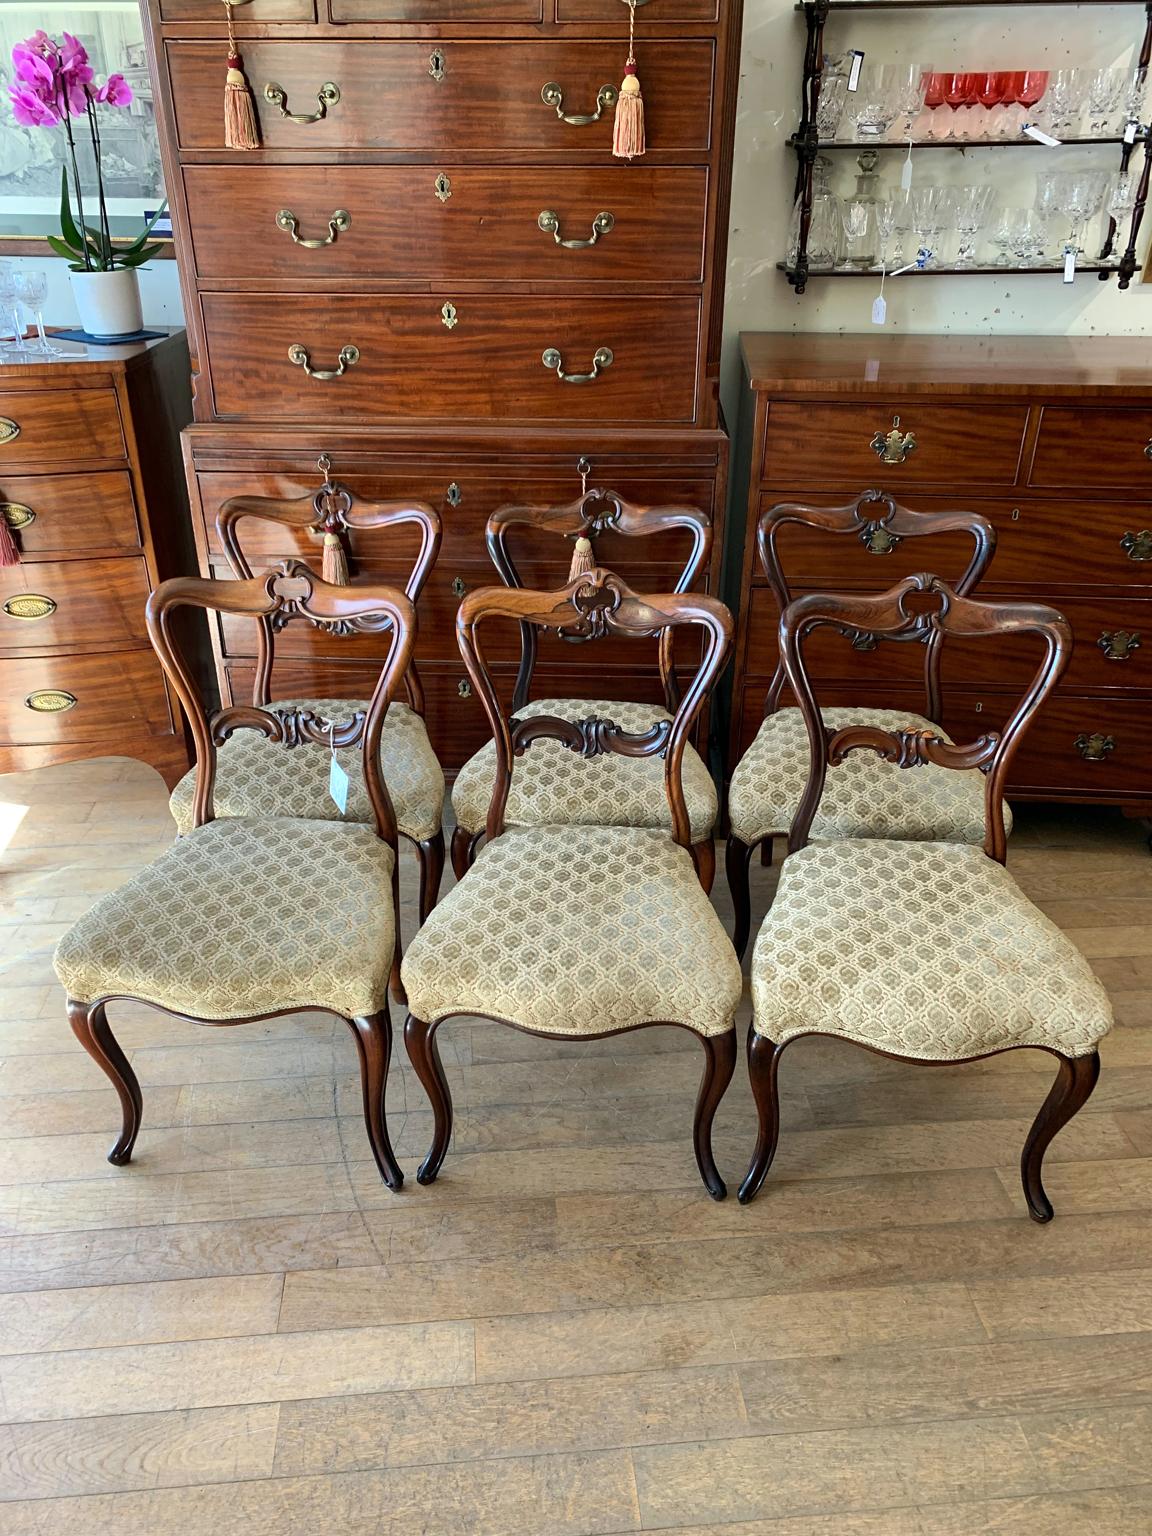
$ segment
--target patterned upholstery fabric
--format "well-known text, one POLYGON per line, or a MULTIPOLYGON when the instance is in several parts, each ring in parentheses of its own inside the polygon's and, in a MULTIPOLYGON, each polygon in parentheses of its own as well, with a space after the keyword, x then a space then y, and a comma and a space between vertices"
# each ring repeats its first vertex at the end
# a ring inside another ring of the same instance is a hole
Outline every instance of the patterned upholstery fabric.
POLYGON ((1047 1046, 1070 1056, 1089 1054, 1113 1022, 1107 995, 1078 950, 1047 917, 1029 902, 1006 869, 976 849, 959 844, 857 841, 810 846, 783 861, 777 895, 757 938, 751 970, 755 1030, 778 1043, 810 1030, 839 1035, 899 1056, 928 1060, 954 1060, 1014 1046, 1047 1046))
MULTIPOLYGON (((811 829, 812 842, 866 837, 982 844, 985 836, 984 777, 978 770, 956 770, 928 764, 902 770, 869 750, 860 750, 828 770, 824 791, 811 829)), ((751 845, 772 834, 787 834, 805 788, 809 766, 809 742, 800 710, 792 706, 768 717, 732 774, 729 792, 729 816, 733 835, 751 845)), ((907 727, 935 729, 945 741, 952 739, 923 716, 889 710, 858 708, 830 708, 822 711, 826 726, 837 729, 852 724, 868 724, 891 730, 907 727)), ((1011 831, 1011 812, 1005 807, 1006 830, 1011 831)))
POLYGON ((473 868, 440 902, 409 947, 401 968, 412 1014, 429 1022, 457 1013, 483 1014, 552 1036, 590 1035, 656 1021, 679 1022, 706 1036, 729 1031, 742 991, 741 972, 732 945, 696 876, 690 855, 660 832, 626 827, 511 829, 482 850, 473 868))
MULTIPOLYGON (((258 816, 280 816, 314 820, 341 820, 340 813, 328 793, 331 752, 325 746, 309 744, 289 749, 267 740, 254 730, 240 730, 219 749, 213 811, 218 819, 258 816)), ((444 774, 432 749, 423 719, 404 704, 392 703, 387 712, 381 747, 381 771, 393 803, 399 832, 419 842, 440 831, 445 790, 444 774)), ((337 749, 337 757, 350 779, 346 821, 371 822, 372 814, 363 778, 360 747, 337 749)), ((358 708, 367 711, 370 701, 321 699, 274 700, 277 705, 314 711, 326 720, 347 720, 358 708)), ((193 828, 194 770, 178 782, 169 805, 181 836, 193 828)))
MULTIPOLYGON (((514 763, 505 820, 507 825, 602 825, 670 829, 671 821, 664 785, 664 762, 658 757, 630 759, 614 753, 584 760, 554 739, 534 742, 514 763)), ((622 703, 610 700, 548 699, 531 702, 518 712, 518 717, 547 714, 574 721, 594 716, 610 719, 628 731, 639 732, 671 716, 656 705, 622 703)), ((484 829, 496 771, 495 745, 490 741, 461 768, 451 794, 457 824, 474 835, 484 829)), ((682 779, 693 843, 709 838, 719 812, 715 785, 701 757, 689 745, 683 756, 682 779)))
POLYGON ((371 1014, 384 1006, 394 945, 391 850, 366 825, 271 818, 214 821, 182 838, 126 884, 99 899, 60 942, 53 964, 69 996, 85 1002, 120 993, 199 1018, 223 1019, 316 1005, 347 1016, 371 1014))

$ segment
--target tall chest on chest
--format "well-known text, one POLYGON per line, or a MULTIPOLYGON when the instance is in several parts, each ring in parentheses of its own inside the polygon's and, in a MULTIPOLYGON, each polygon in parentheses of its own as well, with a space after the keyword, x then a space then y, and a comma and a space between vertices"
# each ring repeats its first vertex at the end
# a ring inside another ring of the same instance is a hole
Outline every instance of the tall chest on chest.
MULTIPOLYGON (((233 7, 235 31, 259 117, 261 149, 226 150, 222 102, 227 43, 221 0, 149 0, 150 34, 165 159, 196 366, 195 421, 186 444, 205 569, 221 569, 210 528, 221 499, 259 485, 263 494, 299 494, 316 484, 315 458, 328 452, 339 480, 431 501, 445 519, 445 551, 429 588, 419 647, 434 741, 451 771, 483 735, 482 711, 464 692, 450 621, 460 590, 492 578, 483 548, 483 522, 500 500, 566 500, 579 493, 582 475, 641 500, 695 501, 722 517, 727 447, 717 405, 722 286, 740 12, 729 0, 648 0, 636 8, 636 51, 645 104, 647 153, 631 163, 611 155, 614 107, 628 49, 628 6, 619 0, 258 0, 233 7)), ((317 633, 297 642, 289 684, 355 694, 374 658, 317 633)), ((603 667, 567 646, 547 681, 569 693, 603 693, 603 667)), ((215 640, 223 690, 241 692, 251 669, 241 634, 215 640)), ((636 582, 663 579, 678 549, 632 554, 625 573, 636 582)), ((367 538, 353 552, 355 569, 401 567, 393 548, 367 538)), ((561 547, 531 575, 561 581, 570 551, 561 547)), ((635 685, 659 697, 655 668, 635 685)))

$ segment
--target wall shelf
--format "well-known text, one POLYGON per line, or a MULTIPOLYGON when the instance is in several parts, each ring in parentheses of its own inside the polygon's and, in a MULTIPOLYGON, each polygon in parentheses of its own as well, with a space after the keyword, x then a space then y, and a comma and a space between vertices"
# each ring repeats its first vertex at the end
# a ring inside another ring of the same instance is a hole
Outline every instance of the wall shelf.
MULTIPOLYGON (((912 139, 912 148, 918 151, 926 149, 948 149, 962 151, 970 149, 1019 148, 1050 148, 1031 138, 1022 136, 1017 138, 957 139, 912 139)), ((818 151, 861 151, 870 149, 896 151, 907 153, 909 145, 908 139, 853 140, 818 140, 818 151)), ((1062 139, 1059 147, 1103 145, 1116 147, 1124 144, 1124 139, 1120 135, 1105 137, 1083 137, 1062 139)), ((805 142, 797 134, 793 134, 786 142, 788 146, 798 150, 805 142)), ((1148 135, 1142 131, 1136 138, 1135 143, 1143 143, 1148 135)))
MULTIPOLYGON (((937 276, 1019 276, 1062 275, 1064 271, 1063 263, 1023 266, 1010 266, 983 264, 961 267, 954 264, 944 264, 901 272, 897 278, 888 273, 886 281, 902 281, 906 278, 916 279, 937 276)), ((874 281, 881 277, 880 267, 861 267, 849 270, 838 268, 809 268, 804 276, 806 281, 821 279, 871 277, 874 281)), ((1118 261, 1085 261, 1077 263, 1076 274, 1097 274, 1103 282, 1121 269, 1118 261)), ((786 273, 791 281, 795 281, 796 271, 785 262, 779 262, 776 269, 786 273)))

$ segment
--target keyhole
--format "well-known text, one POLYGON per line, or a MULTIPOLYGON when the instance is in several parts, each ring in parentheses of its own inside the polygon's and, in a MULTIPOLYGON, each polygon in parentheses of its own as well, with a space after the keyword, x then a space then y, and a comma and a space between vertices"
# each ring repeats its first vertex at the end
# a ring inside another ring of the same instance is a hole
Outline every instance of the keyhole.
POLYGON ((1021 508, 1016 507, 1011 510, 1011 520, 1016 521, 1020 520, 1021 514, 1021 508))
POLYGON ((447 201, 451 196, 451 179, 444 173, 440 173, 437 177, 434 184, 435 194, 438 199, 443 203, 447 201))
POLYGON ((452 482, 447 489, 445 496, 445 500, 449 505, 454 507, 460 505, 462 498, 462 490, 456 482, 452 482))
POLYGON ((428 73, 436 81, 443 79, 445 72, 445 57, 441 50, 437 49, 430 55, 428 73))

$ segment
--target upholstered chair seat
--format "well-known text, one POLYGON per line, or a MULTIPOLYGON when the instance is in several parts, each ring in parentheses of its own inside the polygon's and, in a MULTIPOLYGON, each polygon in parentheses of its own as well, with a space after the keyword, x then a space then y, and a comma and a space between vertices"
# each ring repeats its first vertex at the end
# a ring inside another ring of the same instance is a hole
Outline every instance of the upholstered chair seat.
POLYGON ((472 869, 440 902, 406 952, 401 971, 412 1014, 430 1024, 463 1012, 496 1018, 533 1032, 558 1037, 599 1035, 656 1022, 678 1023, 705 1037, 731 1032, 742 989, 740 966, 722 924, 700 884, 689 852, 661 832, 619 827, 510 828, 481 851, 472 869))
MULTIPOLYGON (((984 778, 978 770, 955 771, 929 763, 907 773, 873 753, 856 753, 830 769, 811 833, 813 841, 874 838, 982 845, 985 833, 984 778)), ((749 847, 772 835, 786 835, 796 814, 808 777, 809 745, 801 711, 792 706, 767 717, 731 776, 728 805, 731 833, 749 847)), ((862 708, 826 708, 822 712, 825 725, 834 730, 854 724, 874 725, 889 731, 905 728, 930 730, 945 740, 951 739, 924 716, 906 711, 862 708)), ((1006 828, 1011 831, 1011 811, 1005 806, 1006 828)))
MULTIPOLYGON (((365 786, 359 746, 336 748, 336 756, 349 778, 349 796, 343 818, 329 792, 331 750, 325 744, 305 743, 288 750, 254 731, 242 730, 218 748, 214 806, 217 818, 294 817, 317 821, 371 822, 372 811, 365 786)), ((440 832, 445 789, 444 775, 430 742, 423 717, 402 703, 392 703, 386 715, 380 753, 380 767, 392 801, 399 833, 420 844, 440 832)), ((359 711, 367 714, 369 700, 323 699, 278 700, 268 708, 309 711, 326 720, 345 721, 359 711)), ((177 783, 169 805, 181 836, 193 827, 194 770, 177 783)))
POLYGON ((125 996, 206 1020, 238 1019, 281 1011, 318 1007, 349 1017, 373 1015, 385 1006, 394 947, 392 890, 393 852, 370 826, 269 818, 213 821, 190 832, 121 887, 99 898, 61 941, 55 957, 56 973, 72 999, 89 1004, 106 997, 125 996))
POLYGON ((956 1061, 1017 1047, 1040 1047, 1071 1057, 1089 1055, 1112 1025, 1108 996, 1077 948, 1023 893, 1006 868, 975 847, 939 842, 854 841, 810 845, 784 860, 775 899, 756 940, 751 969, 755 1031, 777 1045, 811 1032, 840 1036, 873 1049, 912 1060, 956 1061))
MULTIPOLYGON (((511 783, 505 817, 507 826, 573 825, 671 829, 671 816, 664 788, 663 762, 657 757, 630 758, 610 753, 586 760, 566 748, 557 740, 541 740, 518 761, 511 783)), ((656 723, 673 719, 667 710, 654 705, 583 699, 546 699, 529 702, 517 711, 517 719, 546 714, 573 721, 596 717, 609 719, 631 733, 641 733, 656 723)), ((462 767, 453 787, 452 802, 457 825, 474 837, 483 831, 496 773, 496 748, 491 740, 462 767)), ((710 838, 719 812, 715 784, 698 752, 686 746, 683 763, 683 786, 693 843, 710 838)))

